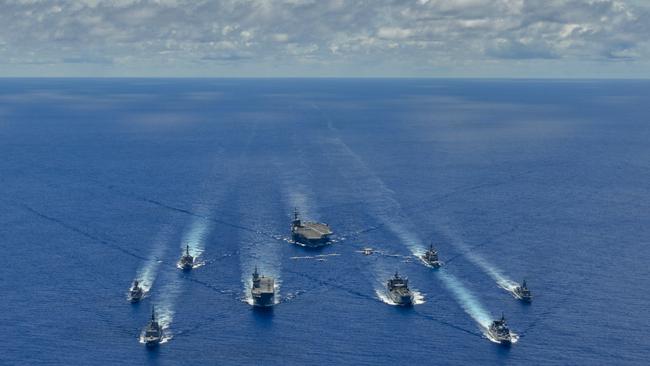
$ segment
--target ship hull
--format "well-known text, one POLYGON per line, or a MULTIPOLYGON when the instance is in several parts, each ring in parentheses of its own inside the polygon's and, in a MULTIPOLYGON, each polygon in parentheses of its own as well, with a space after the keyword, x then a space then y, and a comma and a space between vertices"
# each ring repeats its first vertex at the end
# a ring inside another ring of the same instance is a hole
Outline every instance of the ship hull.
POLYGON ((413 303, 413 298, 412 294, 404 294, 406 295, 397 294, 390 292, 389 291, 388 295, 391 300, 398 305, 403 306, 411 306, 413 303))
POLYGON ((253 306, 258 307, 269 307, 274 305, 274 294, 272 293, 266 294, 268 293, 263 293, 261 294, 252 294, 253 302, 253 306))
POLYGON ((144 342, 147 347, 155 347, 159 345, 161 341, 161 337, 145 337, 144 342))
POLYGON ((426 259, 422 257, 420 257, 420 258, 424 264, 428 266, 436 269, 441 267, 441 265, 442 265, 440 261, 429 261, 426 259))
POLYGON ((501 337, 491 331, 488 331, 489 337, 495 342, 505 346, 508 346, 512 344, 512 338, 510 337, 501 337))
POLYGON ((184 271, 188 271, 192 269, 193 267, 193 263, 185 262, 186 261, 182 261, 178 263, 178 267, 182 270, 184 271))
POLYGON ((531 303, 532 301, 532 297, 526 297, 516 294, 514 294, 514 297, 519 300, 525 303, 531 303))
POLYGON ((307 247, 311 247, 315 248, 325 246, 329 244, 330 244, 330 238, 327 236, 322 238, 316 239, 309 239, 299 234, 292 234, 292 240, 297 243, 307 247))
POLYGON ((532 302, 532 296, 528 295, 525 295, 515 290, 516 291, 512 291, 513 296, 517 299, 523 302, 528 303, 532 302))
POLYGON ((129 298, 129 302, 134 303, 138 303, 142 298, 142 296, 137 296, 139 297, 131 297, 129 298))

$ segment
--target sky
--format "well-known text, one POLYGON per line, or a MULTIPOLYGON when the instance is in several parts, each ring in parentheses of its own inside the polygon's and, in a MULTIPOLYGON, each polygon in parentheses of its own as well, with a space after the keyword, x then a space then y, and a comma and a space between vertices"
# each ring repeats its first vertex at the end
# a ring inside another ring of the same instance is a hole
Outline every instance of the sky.
POLYGON ((532 78, 650 78, 650 0, 220 0, 0 0, 0 77, 328 77, 495 77, 532 78))

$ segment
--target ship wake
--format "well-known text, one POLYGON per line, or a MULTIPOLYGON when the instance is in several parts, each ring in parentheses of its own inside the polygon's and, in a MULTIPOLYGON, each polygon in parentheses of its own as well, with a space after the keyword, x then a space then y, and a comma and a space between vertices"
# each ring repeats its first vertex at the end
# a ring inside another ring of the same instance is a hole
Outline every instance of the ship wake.
POLYGON ((495 266, 489 263, 482 257, 474 253, 469 253, 467 256, 468 259, 479 267, 487 274, 496 282, 498 286, 507 291, 512 292, 519 285, 512 280, 508 278, 495 266))
POLYGON ((178 272, 166 272, 162 273, 167 277, 172 276, 172 278, 167 278, 166 284, 161 288, 159 300, 155 303, 155 312, 159 323, 163 330, 164 336, 163 341, 165 342, 171 340, 173 336, 171 328, 174 318, 175 312, 174 308, 178 298, 182 294, 183 289, 180 276, 178 272))
POLYGON ((341 254, 339 253, 333 253, 329 254, 326 254, 310 256, 309 255, 303 256, 294 256, 290 257, 290 259, 295 260, 308 260, 325 261, 330 257, 334 257, 341 256, 341 254))
POLYGON ((479 326, 484 332, 489 326, 491 322, 491 318, 488 312, 467 288, 454 276, 444 269, 442 269, 436 272, 436 275, 450 292, 463 309, 479 326))
POLYGON ((512 293, 518 285, 517 283, 509 278, 497 267, 493 264, 488 262, 484 257, 474 252, 465 244, 463 240, 453 233, 446 227, 442 226, 445 235, 451 239, 452 244, 462 251, 467 259, 478 267, 491 278, 493 279, 500 288, 512 293))
POLYGON ((152 288, 158 273, 160 266, 163 262, 162 258, 165 253, 170 233, 170 228, 166 225, 157 235, 154 241, 153 249, 147 259, 137 271, 134 280, 137 280, 144 293, 143 297, 147 297, 152 288))
POLYGON ((189 247, 189 252, 195 259, 195 263, 193 267, 194 268, 200 267, 206 263, 203 261, 196 262, 196 259, 200 257, 203 253, 205 249, 205 241, 212 228, 210 219, 207 217, 205 218, 194 218, 188 231, 184 235, 181 244, 181 249, 184 251, 188 245, 189 247))
POLYGON ((399 304, 390 299, 383 289, 375 289, 375 293, 378 299, 386 304, 393 306, 398 306, 399 304))
MULTIPOLYGON (((380 178, 370 170, 360 157, 355 153, 338 136, 327 140, 328 158, 342 169, 347 166, 346 173, 355 188, 354 193, 368 202, 371 214, 375 217, 395 235, 410 251, 412 255, 419 258, 427 249, 416 233, 417 230, 404 214, 401 206, 394 196, 394 192, 388 188, 380 178)), ((490 317, 488 313, 470 291, 466 289, 458 279, 442 269, 436 273, 440 280, 452 294, 455 300, 472 319, 481 327, 487 327, 490 323, 490 317)), ((377 297, 382 301, 391 305, 395 305, 383 291, 376 291, 377 297)), ((335 128, 331 127, 333 132, 337 132, 335 128)))
POLYGON ((421 292, 416 289, 415 289, 412 291, 413 295, 413 304, 416 305, 420 305, 426 303, 424 293, 421 292))
MULTIPOLYGON (((495 338, 488 332, 488 328, 487 327, 481 329, 484 336, 490 341, 497 344, 501 344, 502 342, 495 338)), ((519 335, 515 333, 511 332, 510 334, 511 338, 511 343, 513 344, 517 343, 519 339, 519 335)))

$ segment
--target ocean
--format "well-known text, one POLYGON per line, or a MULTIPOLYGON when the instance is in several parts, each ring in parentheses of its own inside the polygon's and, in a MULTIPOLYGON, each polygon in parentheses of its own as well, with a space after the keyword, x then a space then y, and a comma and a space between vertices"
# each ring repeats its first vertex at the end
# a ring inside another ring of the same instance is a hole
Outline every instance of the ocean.
POLYGON ((220 364, 225 365, 476 365, 639 365, 650 359, 647 279, 650 255, 650 81, 625 80, 355 79, 0 79, 0 240, 1 256, 0 365, 220 364), (328 223, 334 232, 332 245, 315 250, 291 243, 289 223, 295 208, 304 219, 328 223), (250 306, 250 277, 255 267, 275 279, 278 304, 263 312, 250 306), (396 272, 407 278, 416 298, 413 307, 394 306, 385 294, 386 281, 396 272), (153 306, 165 330, 165 342, 154 349, 147 349, 139 339, 153 306), (519 340, 508 347, 486 338, 485 327, 503 314, 519 340), (438 270, 424 266, 417 258, 432 243, 445 264, 438 270), (534 296, 531 305, 516 300, 508 290, 525 279, 534 296), (175 264, 187 244, 200 265, 182 273, 175 264), (129 304, 126 294, 135 278, 149 291, 141 303, 129 304), (362 255, 363 247, 373 247, 373 255, 362 255))

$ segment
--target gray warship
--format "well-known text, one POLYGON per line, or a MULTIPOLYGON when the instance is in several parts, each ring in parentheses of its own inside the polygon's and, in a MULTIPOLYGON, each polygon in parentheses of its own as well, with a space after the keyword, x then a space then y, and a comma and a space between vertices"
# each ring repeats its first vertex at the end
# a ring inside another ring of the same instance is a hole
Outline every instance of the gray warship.
POLYGON ((156 320, 154 308, 152 306, 152 311, 151 318, 149 322, 143 331, 142 338, 143 341, 147 346, 152 347, 157 346, 162 340, 163 336, 163 332, 162 328, 157 320, 156 320))
POLYGON ((493 321, 488 329, 489 336, 496 342, 507 345, 511 344, 513 341, 513 337, 507 325, 504 315, 502 314, 501 319, 495 320, 493 321))
POLYGON ((401 278, 397 272, 396 272, 393 278, 389 279, 387 283, 388 295, 392 301, 399 305, 406 305, 404 306, 412 305, 413 300, 413 296, 412 292, 408 289, 408 279, 401 278))
POLYGON ((139 302, 142 298, 144 294, 144 290, 139 285, 139 284, 138 280, 134 280, 133 284, 129 291, 129 300, 132 304, 133 303, 139 302))
POLYGON ((442 264, 439 260, 437 251, 435 249, 432 244, 431 244, 429 249, 420 257, 424 263, 434 268, 439 268, 442 264))
POLYGON ((189 245, 187 245, 186 248, 186 252, 183 254, 178 263, 178 267, 184 270, 189 270, 193 268, 194 260, 193 256, 189 254, 189 245))
POLYGON ((521 285, 519 285, 514 288, 512 292, 513 294, 516 298, 525 302, 531 302, 532 300, 532 294, 530 290, 528 288, 525 280, 524 280, 521 285))
POLYGON ((252 276, 252 283, 251 294, 253 301, 253 305, 257 307, 268 307, 273 305, 275 296, 274 280, 272 277, 260 276, 260 275, 256 266, 255 270, 252 276))
POLYGON ((311 247, 318 247, 326 245, 330 242, 330 236, 332 232, 330 228, 327 224, 314 222, 304 222, 300 220, 297 209, 294 212, 294 218, 291 225, 292 240, 303 245, 311 247))

